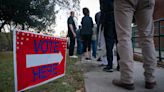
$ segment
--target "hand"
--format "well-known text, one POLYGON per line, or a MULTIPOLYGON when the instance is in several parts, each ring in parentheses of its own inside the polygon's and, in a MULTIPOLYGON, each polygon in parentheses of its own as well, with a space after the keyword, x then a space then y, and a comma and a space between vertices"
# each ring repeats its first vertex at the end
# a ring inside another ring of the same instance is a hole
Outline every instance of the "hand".
POLYGON ((76 33, 73 33, 74 39, 76 37, 76 33))

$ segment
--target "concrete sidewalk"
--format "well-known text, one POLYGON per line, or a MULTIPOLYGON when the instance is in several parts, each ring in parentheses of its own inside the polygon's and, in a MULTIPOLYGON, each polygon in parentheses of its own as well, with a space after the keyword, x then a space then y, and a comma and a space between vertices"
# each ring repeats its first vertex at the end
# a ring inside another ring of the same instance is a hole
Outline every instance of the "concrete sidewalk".
POLYGON ((152 90, 146 89, 144 87, 144 80, 143 71, 144 71, 142 67, 142 63, 138 62, 135 62, 134 65, 134 72, 135 86, 135 90, 133 91, 126 90, 113 85, 112 82, 113 79, 115 78, 119 78, 120 74, 119 72, 115 70, 114 72, 110 73, 111 72, 106 72, 102 71, 103 67, 99 67, 96 63, 92 63, 95 62, 93 61, 90 63, 83 63, 81 64, 83 68, 84 69, 85 69, 84 77, 85 85, 86 92, 164 92, 164 68, 159 68, 158 66, 156 73, 157 84, 156 88, 152 90))

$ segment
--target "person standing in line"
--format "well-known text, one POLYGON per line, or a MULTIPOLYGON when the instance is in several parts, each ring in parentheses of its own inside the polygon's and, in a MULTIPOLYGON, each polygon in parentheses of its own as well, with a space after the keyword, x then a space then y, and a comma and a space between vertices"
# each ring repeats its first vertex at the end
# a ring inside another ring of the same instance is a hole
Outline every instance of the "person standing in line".
MULTIPOLYGON (((98 45, 99 41, 98 43, 99 39, 98 41, 99 35, 99 33, 102 33, 98 31, 100 30, 99 27, 100 29, 101 20, 100 19, 101 15, 101 11, 100 11, 96 13, 95 16, 95 20, 97 27, 97 45, 98 49, 97 47, 98 51, 100 46, 98 45)), ((101 60, 100 56, 98 59, 97 57, 97 61, 101 61, 101 60)))
POLYGON ((101 23, 99 27, 98 40, 98 49, 97 53, 98 51, 97 56, 97 62, 99 58, 100 62, 99 60, 100 64, 99 66, 106 66, 108 64, 106 52, 106 48, 104 34, 104 30, 103 29, 105 28, 102 28, 102 24, 101 23))
POLYGON ((69 52, 70 59, 71 58, 78 58, 78 57, 74 55, 74 48, 75 44, 76 32, 76 28, 77 30, 74 20, 74 15, 75 15, 74 11, 71 11, 70 14, 70 16, 67 21, 68 29, 68 35, 70 39, 69 52))
MULTIPOLYGON (((102 70, 108 72, 113 72, 113 51, 114 43, 117 43, 117 37, 115 28, 114 13, 114 8, 113 3, 114 5, 114 0, 100 0, 100 5, 101 15, 101 19, 100 17, 102 24, 102 25, 104 29, 104 34, 106 47, 107 57, 108 65, 102 70)), ((118 58, 119 58, 118 54, 117 57, 118 58)))
MULTIPOLYGON (((100 11, 96 13, 95 16, 95 20, 97 27, 97 38, 98 38, 99 29, 101 22, 100 18, 101 16, 101 11, 100 11)), ((97 40, 98 40, 99 39, 97 39, 97 40)))
POLYGON ((81 34, 83 42, 83 51, 84 49, 83 53, 84 51, 84 56, 86 60, 91 60, 91 51, 90 53, 91 47, 91 40, 93 32, 92 30, 93 26, 93 22, 91 17, 89 15, 89 9, 87 8, 83 8, 83 12, 84 16, 82 19, 81 24, 82 25, 81 34))
POLYGON ((83 53, 83 46, 80 34, 81 30, 81 26, 79 24, 79 27, 76 33, 77 37, 76 35, 77 41, 77 54, 80 55, 83 53))
POLYGON ((92 51, 92 59, 95 60, 96 60, 96 56, 97 44, 97 25, 95 24, 93 28, 93 32, 91 41, 92 51))
POLYGON ((115 21, 117 34, 118 40, 118 50, 120 57, 120 79, 114 79, 113 82, 114 85, 124 88, 124 89, 133 90, 135 89, 133 75, 133 55, 131 38, 132 34, 131 21, 132 23, 133 16, 135 17, 136 23, 137 24, 140 38, 140 44, 142 49, 142 53, 144 58, 143 62, 143 66, 145 70, 144 72, 145 80, 145 88, 149 89, 153 89, 154 88, 156 84, 155 75, 155 70, 157 63, 153 38, 154 34, 153 14, 155 2, 155 0, 115 0, 114 5, 115 21))

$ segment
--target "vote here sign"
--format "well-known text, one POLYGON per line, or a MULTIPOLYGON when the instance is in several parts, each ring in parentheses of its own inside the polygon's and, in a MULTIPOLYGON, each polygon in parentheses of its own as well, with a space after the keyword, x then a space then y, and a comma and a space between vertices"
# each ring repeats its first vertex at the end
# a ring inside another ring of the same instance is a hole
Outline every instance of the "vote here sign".
POLYGON ((16 30, 13 35, 14 49, 14 63, 15 83, 15 91, 23 91, 30 88, 43 84, 58 78, 64 76, 65 72, 65 68, 66 52, 67 40, 62 38, 58 38, 50 36, 46 36, 32 33, 18 30, 16 30))

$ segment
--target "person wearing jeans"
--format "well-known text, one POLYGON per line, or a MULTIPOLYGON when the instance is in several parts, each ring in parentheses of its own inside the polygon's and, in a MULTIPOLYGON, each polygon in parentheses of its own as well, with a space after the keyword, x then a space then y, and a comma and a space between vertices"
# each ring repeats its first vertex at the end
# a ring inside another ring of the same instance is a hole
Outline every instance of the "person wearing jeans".
POLYGON ((81 27, 80 25, 79 28, 76 33, 77 34, 76 39, 77 37, 77 54, 81 55, 83 52, 83 46, 81 37, 80 33, 81 27))
POLYGON ((140 45, 142 49, 143 61, 143 66, 145 70, 144 72, 145 80, 145 88, 149 89, 153 89, 154 88, 156 84, 155 77, 155 70, 157 62, 155 51, 154 43, 153 39, 154 33, 153 14, 155 2, 155 0, 115 0, 114 3, 115 22, 117 35, 118 41, 118 50, 120 57, 120 62, 119 60, 120 66, 120 79, 114 79, 113 82, 114 85, 121 87, 125 89, 133 90, 135 89, 134 85, 133 72, 133 54, 131 38, 132 36, 132 30, 131 23, 134 15, 135 18, 139 33, 140 39, 140 45))
POLYGON ((91 42, 92 50, 92 57, 95 61, 96 60, 96 56, 97 44, 97 26, 95 24, 93 28, 93 33, 91 42))

